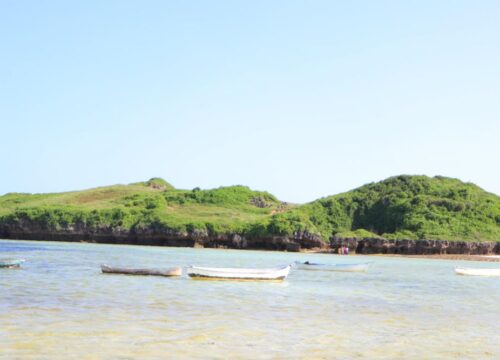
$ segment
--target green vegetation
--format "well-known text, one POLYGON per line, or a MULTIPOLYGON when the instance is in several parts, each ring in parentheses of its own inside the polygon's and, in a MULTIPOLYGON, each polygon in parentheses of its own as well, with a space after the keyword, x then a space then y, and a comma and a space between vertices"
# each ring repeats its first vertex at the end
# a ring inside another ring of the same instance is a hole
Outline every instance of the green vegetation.
POLYGON ((318 200, 292 210, 286 214, 281 214, 280 225, 287 233, 290 227, 295 227, 296 220, 300 219, 301 226, 306 226, 312 231, 327 236, 331 234, 348 237, 367 237, 380 236, 391 239, 480 240, 500 240, 500 197, 486 192, 474 184, 464 183, 456 179, 441 177, 430 178, 425 176, 396 176, 380 182, 368 184, 352 191, 318 200))
MULTIPOLYGON (((334 235, 341 238, 382 238, 382 237, 376 234, 371 232, 364 229, 358 229, 351 231, 338 232, 334 235)), ((411 237, 405 237, 405 239, 411 239, 411 237)))
POLYGON ((272 195, 266 192, 253 191, 244 186, 234 186, 208 190, 177 190, 162 179, 155 178, 145 182, 97 188, 83 191, 52 194, 29 194, 11 193, 0 197, 0 226, 10 226, 18 224, 48 232, 81 228, 93 231, 109 228, 120 230, 137 230, 142 229, 171 230, 183 232, 191 232, 195 230, 210 233, 245 232, 250 224, 261 221, 275 212, 282 211, 290 206, 284 205, 272 195))
POLYGON ((275 235, 290 236, 306 232, 319 235, 326 241, 333 235, 344 237, 380 237, 397 239, 500 240, 500 198, 472 184, 449 178, 418 176, 396 176, 377 183, 368 184, 348 192, 320 199, 304 205, 292 205, 281 202, 267 192, 254 191, 244 186, 233 186, 207 190, 178 190, 162 179, 154 178, 146 182, 97 188, 88 190, 53 194, 31 194, 11 193, 0 197, 0 229, 13 227, 32 228, 48 232, 80 230, 93 231, 108 229, 120 231, 152 230, 159 231, 197 232, 207 234, 238 233, 247 237, 268 238, 275 235))

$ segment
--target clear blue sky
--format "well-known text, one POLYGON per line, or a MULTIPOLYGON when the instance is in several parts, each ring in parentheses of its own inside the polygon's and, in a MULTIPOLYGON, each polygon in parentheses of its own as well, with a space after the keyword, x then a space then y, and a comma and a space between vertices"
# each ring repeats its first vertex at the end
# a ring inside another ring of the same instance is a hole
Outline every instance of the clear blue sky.
POLYGON ((162 177, 178 188, 211 188, 223 185, 243 184, 259 190, 267 190, 288 202, 306 202, 398 174, 445 175, 476 183, 488 191, 500 194, 500 1, 150 1, 44 1, 0 0, 0 192, 56 192, 145 180, 154 176, 162 177))

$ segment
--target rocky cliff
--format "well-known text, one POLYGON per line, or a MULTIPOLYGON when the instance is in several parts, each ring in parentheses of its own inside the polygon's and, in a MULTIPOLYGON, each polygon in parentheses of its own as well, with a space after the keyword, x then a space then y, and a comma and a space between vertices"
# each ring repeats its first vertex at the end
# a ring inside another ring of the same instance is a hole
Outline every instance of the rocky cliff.
POLYGON ((411 255, 452 254, 481 255, 500 254, 500 242, 485 242, 463 241, 429 240, 392 240, 380 238, 361 238, 363 239, 333 237, 330 242, 330 247, 336 252, 340 246, 345 246, 349 247, 350 251, 354 251, 359 254, 396 254, 411 255))
POLYGON ((289 251, 299 251, 303 249, 328 249, 328 243, 324 242, 319 236, 305 232, 296 232, 293 237, 284 236, 254 237, 246 237, 241 234, 234 233, 212 234, 207 231, 194 230, 189 232, 182 232, 168 229, 151 227, 131 231, 119 228, 103 227, 96 229, 91 229, 81 226, 73 226, 62 229, 49 231, 32 223, 19 222, 14 224, 0 226, 0 238, 10 239, 84 242, 141 245, 172 246, 177 247, 193 247, 272 250, 289 251))
POLYGON ((306 232, 297 232, 292 236, 246 237, 238 233, 212 234, 206 231, 194 230, 190 232, 182 232, 166 229, 147 228, 133 231, 116 228, 110 228, 88 229, 84 227, 72 227, 49 232, 45 229, 18 223, 14 226, 3 225, 0 229, 0 237, 8 239, 39 240, 105 243, 118 244, 216 248, 276 250, 283 251, 299 251, 307 249, 328 250, 337 251, 339 247, 346 246, 353 252, 360 254, 393 254, 416 255, 445 254, 460 254, 477 255, 500 254, 500 242, 449 241, 441 240, 392 240, 380 238, 352 238, 332 237, 329 243, 325 242, 317 235, 306 232))

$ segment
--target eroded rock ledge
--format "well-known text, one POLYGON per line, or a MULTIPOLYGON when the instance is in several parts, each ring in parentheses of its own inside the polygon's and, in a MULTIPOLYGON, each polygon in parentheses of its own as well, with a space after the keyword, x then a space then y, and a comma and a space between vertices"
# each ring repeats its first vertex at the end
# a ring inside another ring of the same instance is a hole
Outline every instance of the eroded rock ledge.
POLYGON ((362 239, 333 237, 330 242, 330 246, 333 250, 337 250, 341 246, 348 246, 350 250, 360 254, 391 254, 414 255, 456 254, 473 255, 485 255, 500 254, 500 242, 455 241, 435 240, 391 240, 379 238, 364 238, 362 239))
POLYGON ((102 228, 97 231, 89 231, 85 229, 69 229, 49 232, 44 229, 30 229, 18 227, 4 227, 0 227, 0 238, 11 239, 104 243, 115 244, 146 245, 182 247, 194 247, 265 250, 298 251, 312 249, 335 252, 341 246, 348 246, 351 252, 355 252, 359 254, 392 254, 415 255, 450 254, 483 255, 500 254, 500 242, 449 241, 439 240, 392 240, 377 238, 365 238, 361 239, 332 237, 329 242, 324 241, 320 236, 306 232, 297 232, 292 236, 246 237, 236 233, 218 234, 212 234, 200 231, 182 232, 167 230, 144 229, 139 231, 131 231, 118 229, 102 228))
POLYGON ((2 226, 0 230, 0 238, 26 240, 36 240, 82 242, 118 244, 145 245, 184 247, 196 247, 242 249, 255 249, 289 251, 298 251, 311 248, 328 249, 328 243, 324 242, 319 236, 305 232, 296 233, 293 237, 281 236, 274 236, 255 238, 248 238, 236 233, 216 234, 195 230, 191 232, 182 232, 170 230, 143 229, 139 231, 134 231, 106 228, 101 228, 97 231, 90 231, 86 229, 77 228, 54 231, 48 231, 38 228, 33 229, 19 226, 13 227, 2 226))

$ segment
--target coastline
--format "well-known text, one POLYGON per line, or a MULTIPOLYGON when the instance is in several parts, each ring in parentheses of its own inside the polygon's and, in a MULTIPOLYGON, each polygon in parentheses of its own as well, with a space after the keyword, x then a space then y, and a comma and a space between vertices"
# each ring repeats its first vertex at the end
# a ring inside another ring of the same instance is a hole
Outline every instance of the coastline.
POLYGON ((368 254, 358 253, 353 252, 348 255, 341 255, 336 252, 338 251, 321 249, 304 249, 299 252, 309 254, 327 254, 336 255, 342 257, 371 256, 369 257, 388 257, 411 258, 422 259, 445 260, 459 260, 470 261, 493 262, 500 262, 500 255, 484 255, 462 254, 400 254, 378 253, 372 253, 368 254))
POLYGON ((395 255, 387 254, 390 256, 400 257, 413 258, 422 258, 438 260, 460 260, 471 261, 492 262, 500 262, 500 256, 492 255, 469 255, 453 254, 431 255, 395 255))
MULTIPOLYGON (((238 237, 238 242, 234 241, 234 234, 227 239, 216 239, 219 241, 211 241, 207 239, 192 239, 188 236, 184 238, 157 239, 145 238, 128 239, 119 237, 109 237, 89 239, 82 236, 54 236, 54 234, 43 234, 46 236, 31 236, 26 233, 15 236, 0 236, 0 239, 12 240, 71 242, 142 246, 181 247, 220 249, 249 250, 295 252, 307 254, 328 254, 340 256, 350 256, 348 255, 338 255, 339 239, 332 239, 329 245, 323 242, 313 244, 302 242, 298 239, 291 239, 284 237, 276 237, 272 239, 261 239, 250 241, 242 237, 238 237)), ((434 240, 430 241, 424 240, 410 241, 413 246, 408 246, 408 240, 386 240, 380 243, 380 239, 376 239, 378 246, 362 247, 363 251, 359 252, 352 242, 369 241, 374 239, 354 239, 342 239, 345 246, 349 246, 351 256, 361 255, 398 257, 422 259, 479 261, 486 262, 500 262, 500 255, 498 251, 500 247, 500 242, 455 242, 434 240), (431 245, 424 248, 416 245, 421 242, 431 245), (402 248, 400 242, 405 242, 402 248)))

